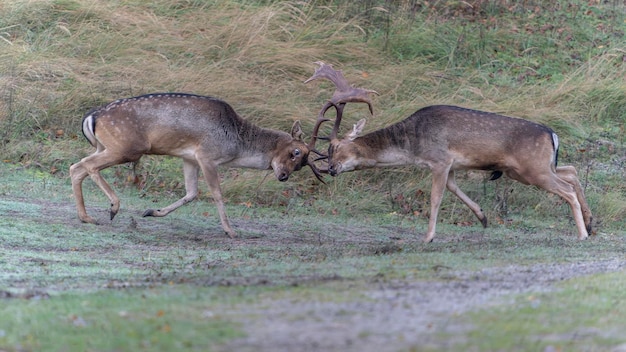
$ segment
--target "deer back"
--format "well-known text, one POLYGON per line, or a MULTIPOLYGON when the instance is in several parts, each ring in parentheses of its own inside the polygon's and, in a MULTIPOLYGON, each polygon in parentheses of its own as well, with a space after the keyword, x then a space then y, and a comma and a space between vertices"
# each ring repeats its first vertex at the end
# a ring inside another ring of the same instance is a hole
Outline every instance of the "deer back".
POLYGON ((271 152, 292 142, 293 138, 287 133, 258 127, 241 118, 228 103, 215 98, 189 94, 160 93, 118 100, 92 111, 86 115, 83 121, 83 132, 89 141, 100 148, 114 149, 124 154, 128 161, 136 160, 144 154, 162 154, 185 157, 200 150, 212 155, 219 165, 240 157, 252 157, 256 155, 265 155, 263 162, 269 167, 271 152))
POLYGON ((331 142, 331 158, 341 162, 349 158, 346 154, 352 154, 364 160, 360 168, 371 166, 379 166, 389 159, 389 165, 399 165, 413 163, 430 165, 440 162, 446 163, 450 160, 454 160, 453 168, 467 168, 489 170, 501 170, 510 166, 512 159, 526 159, 546 155, 555 165, 558 139, 550 128, 527 120, 453 106, 437 105, 420 109, 403 121, 356 138, 331 142), (345 153, 340 153, 339 149, 344 149, 345 153))

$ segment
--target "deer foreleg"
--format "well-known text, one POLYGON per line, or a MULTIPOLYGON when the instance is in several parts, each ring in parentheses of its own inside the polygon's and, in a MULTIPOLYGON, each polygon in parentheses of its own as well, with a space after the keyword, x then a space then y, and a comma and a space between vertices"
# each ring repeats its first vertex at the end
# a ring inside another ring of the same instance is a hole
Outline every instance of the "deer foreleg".
POLYGON ((217 171, 217 166, 211 164, 200 162, 200 166, 204 175, 205 179, 214 199, 218 212, 222 226, 225 232, 232 238, 237 237, 235 232, 232 228, 227 217, 221 191, 218 172, 217 171))
POLYGON ((459 188, 455 181, 455 175, 454 171, 450 171, 448 175, 448 179, 446 185, 448 190, 458 197, 461 201, 469 207, 480 221, 483 227, 486 228, 487 226, 487 219, 484 215, 480 206, 472 200, 463 192, 459 188))
POLYGON ((110 220, 114 220, 113 219, 119 210, 120 206, 120 200, 110 186, 106 181, 100 174, 99 169, 89 173, 92 179, 107 196, 109 198, 111 206, 110 207, 110 220))
POLYGON ((434 238, 439 208, 442 201, 443 195, 447 182, 448 175, 450 166, 447 166, 444 170, 440 170, 432 169, 432 183, 430 200, 431 204, 431 208, 429 220, 428 230, 423 242, 432 242, 433 238, 434 238))
POLYGON ((199 167, 194 161, 184 160, 183 163, 183 170, 186 193, 184 197, 171 204, 164 208, 156 210, 154 209, 147 209, 143 214, 144 217, 150 216, 157 217, 162 217, 182 206, 194 200, 198 194, 198 175, 199 167))

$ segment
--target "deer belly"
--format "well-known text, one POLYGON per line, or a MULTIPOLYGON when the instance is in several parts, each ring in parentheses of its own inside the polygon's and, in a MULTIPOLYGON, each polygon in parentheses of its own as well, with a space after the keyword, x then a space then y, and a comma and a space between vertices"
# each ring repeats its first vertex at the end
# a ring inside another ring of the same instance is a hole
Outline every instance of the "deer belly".
POLYGON ((468 155, 460 153, 454 153, 452 167, 453 170, 468 169, 491 171, 502 170, 506 168, 505 155, 500 155, 488 153, 481 154, 481 153, 474 154, 472 153, 468 155))
POLYGON ((182 143, 178 144, 174 143, 174 144, 169 145, 165 143, 156 142, 151 145, 151 148, 148 154, 167 155, 179 157, 187 159, 190 158, 195 158, 196 148, 187 144, 182 143))

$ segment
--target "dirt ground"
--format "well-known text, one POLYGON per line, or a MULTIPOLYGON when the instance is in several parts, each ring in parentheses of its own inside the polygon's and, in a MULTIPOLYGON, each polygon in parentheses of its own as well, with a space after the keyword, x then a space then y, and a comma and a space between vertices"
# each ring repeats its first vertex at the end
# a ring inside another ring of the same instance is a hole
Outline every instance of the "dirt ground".
MULTIPOLYGON (((211 315, 218 315, 240 323, 247 336, 236 340, 221 348, 222 351, 347 351, 362 352, 397 351, 421 349, 448 350, 458 343, 462 343, 466 332, 476 327, 465 325, 457 318, 459 314, 493 306, 513 303, 510 295, 554 290, 557 282, 581 276, 618 271, 626 268, 626 259, 620 259, 562 264, 545 264, 530 266, 513 265, 473 271, 452 272, 444 269, 436 280, 415 282, 398 280, 373 280, 370 289, 361 292, 354 299, 343 303, 311 300, 264 300, 240 306, 237 311, 228 310, 205 313, 211 315), (448 339, 442 340, 440 333, 450 335, 448 339)), ((244 239, 227 239, 216 222, 209 227, 191 226, 173 221, 161 222, 139 218, 128 209, 113 223, 105 226, 106 230, 129 229, 161 237, 160 244, 136 243, 147 251, 167 250, 167 244, 176 241, 177 245, 197 246, 199 242, 215 242, 230 246, 271 246, 274 242, 296 246, 313 241, 324 241, 323 236, 291 235, 286 224, 284 228, 261 226, 255 221, 238 218, 234 221, 236 229, 250 231, 254 230, 265 235, 244 239), (183 226, 185 235, 180 235, 183 226)), ((10 198, 14 201, 36 202, 46 210, 45 215, 35 221, 79 225, 72 203, 59 204, 40 200, 10 198)), ((374 234, 355 230, 343 241, 354 241, 361 244, 374 243, 374 234)), ((107 214, 100 208, 89 208, 91 213, 100 217, 107 214)), ((411 236, 409 230, 397 228, 401 236, 411 236)), ((626 351, 625 345, 615 347, 614 352, 626 351)), ((5 215, 23 217, 22 213, 5 215)))
MULTIPOLYGON (((282 301, 260 302, 239 314, 247 316, 254 315, 264 318, 255 320, 244 319, 240 320, 249 336, 227 346, 224 350, 249 351, 352 351, 368 352, 410 350, 418 345, 419 349, 448 350, 455 344, 463 341, 464 333, 470 328, 454 319, 458 314, 499 304, 507 304, 507 295, 554 290, 554 284, 560 281, 580 276, 617 271, 626 268, 626 260, 610 260, 606 261, 567 264, 539 265, 529 267, 515 266, 482 270, 477 272, 458 272, 454 274, 453 281, 380 283, 364 294, 369 298, 345 303, 298 302, 282 301), (444 341, 434 335, 435 332, 449 334, 450 338, 444 341)), ((626 344, 615 348, 613 352, 626 351, 626 344)))

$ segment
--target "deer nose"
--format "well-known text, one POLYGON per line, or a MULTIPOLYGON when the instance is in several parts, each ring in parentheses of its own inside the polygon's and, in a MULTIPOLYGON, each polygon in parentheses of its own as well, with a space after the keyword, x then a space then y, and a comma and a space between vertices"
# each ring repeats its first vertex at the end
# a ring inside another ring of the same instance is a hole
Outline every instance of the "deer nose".
POLYGON ((283 182, 288 180, 289 176, 289 174, 285 172, 281 172, 278 176, 279 177, 277 177, 279 181, 283 182))
POLYGON ((334 165, 330 164, 332 165, 329 165, 328 171, 330 175, 334 177, 335 176, 337 175, 337 171, 334 165))

